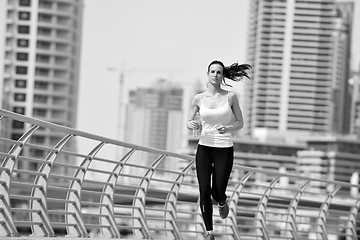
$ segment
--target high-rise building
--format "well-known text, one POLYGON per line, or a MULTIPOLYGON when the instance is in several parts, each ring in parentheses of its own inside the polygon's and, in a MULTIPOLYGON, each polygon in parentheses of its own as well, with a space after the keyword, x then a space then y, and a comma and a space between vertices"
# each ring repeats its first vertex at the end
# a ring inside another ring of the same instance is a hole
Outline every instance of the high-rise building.
POLYGON ((248 49, 248 63, 253 66, 254 73, 251 81, 246 81, 244 111, 246 134, 259 138, 295 141, 301 136, 315 135, 327 133, 343 134, 349 132, 350 112, 348 93, 348 83, 350 68, 350 56, 353 2, 349 1, 325 0, 255 0, 250 2, 248 49))
POLYGON ((352 103, 351 104, 351 118, 350 133, 356 136, 360 141, 360 71, 355 73, 354 73, 353 77, 350 80, 350 86, 352 103))
MULTIPOLYGON (((80 49, 82 26, 83 0, 70 1, 56 0, 1 0, 0 5, 0 98, 0 107, 24 115, 41 119, 65 126, 75 127, 77 119, 77 112, 80 59, 80 49)), ((36 137, 30 139, 34 143, 40 143, 44 145, 54 146, 63 136, 57 136, 52 133, 39 130, 35 133, 36 137)), ((14 121, 10 126, 2 126, 2 134, 7 134, 14 139, 18 139, 28 127, 14 121)), ((40 150, 33 155, 39 157, 45 153, 40 150)))
MULTIPOLYGON (((129 102, 126 112, 125 131, 125 141, 129 143, 133 143, 138 145, 160 149, 174 152, 178 152, 182 145, 182 140, 184 133, 183 104, 183 89, 177 85, 175 85, 165 80, 161 79, 154 83, 152 87, 145 87, 130 91, 129 102)), ((150 154, 141 158, 141 161, 154 161, 154 156, 150 154)), ((168 169, 173 166, 163 166, 168 169)))

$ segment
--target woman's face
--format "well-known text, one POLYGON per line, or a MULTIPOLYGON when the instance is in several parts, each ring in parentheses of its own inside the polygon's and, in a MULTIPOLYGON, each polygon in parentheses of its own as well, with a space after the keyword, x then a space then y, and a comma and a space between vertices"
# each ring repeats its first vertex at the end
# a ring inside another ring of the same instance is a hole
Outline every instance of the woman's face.
POLYGON ((209 68, 208 77, 208 81, 212 84, 221 84, 222 81, 224 77, 223 74, 223 67, 221 65, 217 64, 212 64, 209 68))

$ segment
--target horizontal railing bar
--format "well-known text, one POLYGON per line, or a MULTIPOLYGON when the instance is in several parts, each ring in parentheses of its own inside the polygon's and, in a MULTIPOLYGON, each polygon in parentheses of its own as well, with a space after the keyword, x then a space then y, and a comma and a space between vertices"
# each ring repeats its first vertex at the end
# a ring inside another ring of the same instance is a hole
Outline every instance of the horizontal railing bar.
POLYGON ((85 190, 83 189, 81 190, 82 194, 86 194, 100 196, 106 196, 110 197, 111 195, 105 192, 100 192, 89 190, 85 190))
POLYGON ((163 179, 153 178, 150 180, 163 183, 173 184, 177 182, 175 181, 167 180, 163 179))
POLYGON ((87 171, 93 172, 106 174, 111 175, 116 175, 114 172, 102 170, 100 169, 88 168, 87 171))
POLYGON ((125 174, 121 173, 120 175, 119 173, 119 176, 124 177, 126 177, 138 179, 144 179, 144 177, 142 176, 133 175, 129 174, 125 174))
POLYGON ((115 186, 115 190, 119 191, 123 191, 125 190, 129 191, 133 191, 134 194, 136 190, 145 190, 145 188, 143 187, 132 185, 116 184, 115 186))
POLYGON ((71 200, 56 198, 52 198, 48 197, 47 200, 48 202, 59 203, 70 203, 74 204, 76 202, 72 200, 71 200))
POLYGON ((7 143, 11 145, 22 145, 22 143, 16 140, 9 139, 1 137, 0 136, 0 141, 3 142, 7 143))
POLYGON ((11 185, 18 186, 28 187, 37 188, 41 188, 44 186, 33 184, 34 183, 20 182, 13 181, 12 180, 11 185))
MULTIPOLYGON (((62 227, 73 226, 77 226, 77 225, 76 223, 72 223, 56 222, 51 222, 51 225, 54 227, 62 227)), ((55 238, 58 239, 59 239, 59 237, 55 238)), ((67 237, 64 239, 68 239, 67 237)))
POLYGON ((11 198, 15 199, 24 200, 39 200, 42 198, 38 197, 28 196, 23 195, 19 195, 11 194, 11 198))
POLYGON ((64 126, 52 123, 38 119, 31 118, 23 115, 14 113, 0 108, 0 115, 4 117, 9 117, 12 119, 28 123, 45 128, 50 128, 54 130, 69 134, 73 134, 77 136, 97 140, 100 142, 104 142, 110 144, 123 146, 129 148, 143 151, 163 155, 167 155, 173 157, 187 160, 192 161, 195 157, 188 155, 183 155, 166 151, 153 148, 145 147, 116 140, 104 137, 97 135, 84 132, 71 128, 64 126))
POLYGON ((82 154, 75 152, 73 152, 63 149, 60 151, 59 152, 60 155, 65 155, 69 156, 78 157, 84 159, 88 159, 92 157, 90 155, 82 154))
POLYGON ((36 176, 46 176, 46 174, 41 172, 31 171, 26 170, 22 169, 15 169, 14 168, 13 173, 24 174, 36 176))
MULTIPOLYGON (((109 215, 105 214, 96 213, 82 212, 82 215, 85 216, 100 217, 109 217, 109 215)), ((100 213, 100 210, 99 211, 100 213)))
POLYGON ((133 209, 140 209, 140 207, 138 207, 131 205, 123 205, 115 204, 114 207, 118 208, 133 209))
POLYGON ((63 210, 48 210, 49 215, 50 214, 57 215, 73 215, 77 213, 73 212, 67 212, 63 210))
POLYGON ((48 147, 42 145, 34 144, 36 143, 26 142, 24 145, 24 147, 33 149, 42 150, 50 152, 55 152, 56 150, 54 148, 48 147))
POLYGON ((75 192, 78 190, 74 189, 68 188, 56 186, 50 185, 48 185, 47 188, 49 189, 65 192, 75 192))
POLYGON ((166 222, 170 222, 173 220, 159 217, 147 216, 146 215, 146 220, 149 221, 155 221, 166 222))
POLYGON ((12 212, 27 213, 36 212, 40 212, 40 210, 33 209, 17 208, 12 208, 11 210, 12 212))
POLYGON ((100 206, 98 207, 103 206, 108 207, 108 205, 104 203, 93 202, 85 201, 81 201, 82 205, 87 206, 100 206))
POLYGON ((28 226, 37 225, 41 225, 43 224, 42 222, 34 221, 29 222, 31 221, 14 221, 14 223, 18 226, 28 226))
POLYGON ((92 160, 98 161, 106 163, 114 164, 115 165, 119 164, 119 161, 112 160, 110 159, 102 158, 95 156, 92 160))
POLYGON ((0 152, 0 157, 14 158, 15 158, 15 156, 11 154, 5 153, 0 152))
POLYGON ((124 163, 124 166, 128 167, 132 167, 137 169, 137 168, 141 169, 145 169, 148 170, 152 168, 153 167, 151 167, 144 165, 134 164, 129 162, 125 162, 127 163, 124 163))
POLYGON ((56 166, 58 166, 70 168, 75 169, 86 170, 86 168, 81 166, 72 165, 64 163, 56 162, 55 161, 53 165, 56 166))
POLYGON ((0 171, 9 172, 11 170, 5 167, 0 167, 0 171))
POLYGON ((101 228, 108 228, 110 227, 105 225, 101 225, 95 224, 85 223, 84 225, 87 227, 96 228, 94 229, 101 228))
POLYGON ((106 185, 110 186, 114 184, 107 182, 102 182, 94 180, 89 179, 85 179, 84 178, 83 183, 89 183, 91 184, 104 186, 106 185))
POLYGON ((119 197, 125 199, 141 199, 141 197, 134 196, 130 195, 120 194, 116 193, 115 192, 114 197, 119 197))
POLYGON ((50 176, 50 178, 58 178, 68 180, 81 181, 81 179, 74 177, 63 175, 59 175, 51 173, 50 176))
POLYGON ((26 161, 39 163, 44 164, 51 164, 43 159, 31 158, 33 157, 26 157, 21 155, 16 159, 26 161))
POLYGON ((147 206, 146 211, 161 212, 165 212, 163 213, 168 212, 172 212, 172 211, 167 209, 161 208, 152 208, 148 207, 147 206))
POLYGON ((124 215, 118 216, 120 215, 115 214, 115 218, 128 219, 141 219, 141 217, 130 216, 124 215))

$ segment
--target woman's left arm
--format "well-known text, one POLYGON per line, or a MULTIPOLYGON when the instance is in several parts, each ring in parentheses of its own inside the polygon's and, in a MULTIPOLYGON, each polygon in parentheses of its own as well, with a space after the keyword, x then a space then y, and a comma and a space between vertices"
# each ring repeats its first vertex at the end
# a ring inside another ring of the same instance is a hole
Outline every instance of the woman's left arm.
POLYGON ((233 112, 235 118, 235 122, 234 122, 230 125, 224 126, 218 129, 219 133, 224 133, 232 131, 241 130, 239 129, 243 128, 244 124, 242 112, 240 108, 239 102, 237 96, 234 92, 230 92, 229 95, 229 100, 231 108, 233 112))

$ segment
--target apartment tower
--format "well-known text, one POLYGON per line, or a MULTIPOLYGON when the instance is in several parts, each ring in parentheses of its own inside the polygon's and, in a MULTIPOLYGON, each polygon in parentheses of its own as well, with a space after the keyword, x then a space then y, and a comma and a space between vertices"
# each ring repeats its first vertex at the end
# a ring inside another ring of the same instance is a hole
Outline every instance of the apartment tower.
MULTIPOLYGON (((82 0, 65 1, 61 0, 1 0, 0 5, 0 99, 0 107, 24 115, 71 127, 76 127, 77 115, 80 57, 80 44, 81 40, 83 4, 82 0)), ((31 140, 35 144, 54 146, 63 136, 57 136, 52 133, 39 130, 31 140)), ((2 126, 2 134, 6 134, 17 140, 24 133, 28 127, 14 121, 10 126, 2 126)), ((34 157, 41 157, 45 153, 39 149, 39 152, 33 153, 34 157)), ((31 166, 23 166, 27 168, 31 166)))
MULTIPOLYGON (((184 133, 183 104, 183 89, 177 85, 161 78, 149 87, 140 87, 129 92, 129 103, 126 110, 125 133, 125 142, 132 143, 153 148, 176 152, 182 147, 182 140, 184 133)), ((152 162, 157 156, 149 154, 140 158, 146 164, 152 162)), ((169 169, 175 167, 164 164, 165 169, 169 169)), ((166 161, 168 165, 171 161, 166 161)))
POLYGON ((254 70, 252 80, 246 82, 244 112, 246 123, 246 133, 256 138, 262 138, 266 140, 297 141, 300 136, 319 135, 327 133, 341 134, 349 132, 350 108, 350 102, 348 94, 348 84, 350 65, 350 55, 352 20, 353 2, 349 1, 323 0, 250 0, 250 6, 248 48, 248 63, 252 65, 254 70))

